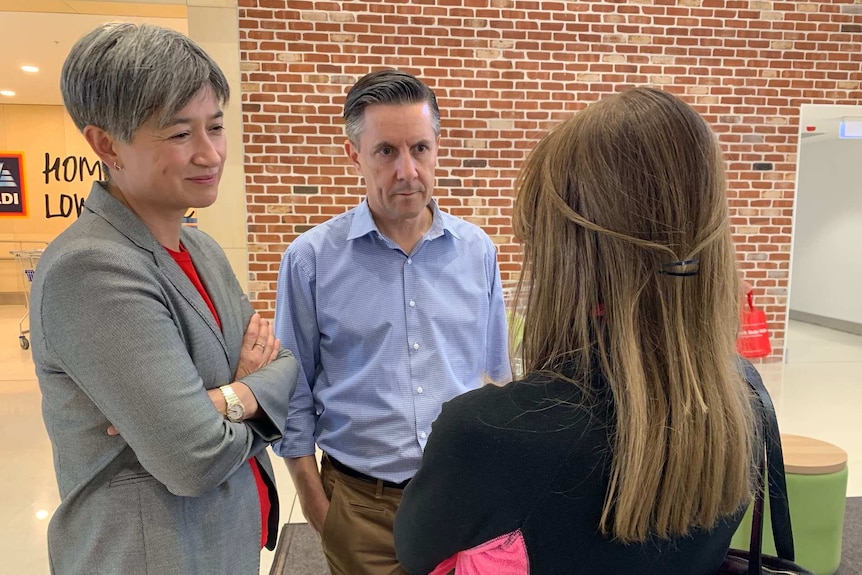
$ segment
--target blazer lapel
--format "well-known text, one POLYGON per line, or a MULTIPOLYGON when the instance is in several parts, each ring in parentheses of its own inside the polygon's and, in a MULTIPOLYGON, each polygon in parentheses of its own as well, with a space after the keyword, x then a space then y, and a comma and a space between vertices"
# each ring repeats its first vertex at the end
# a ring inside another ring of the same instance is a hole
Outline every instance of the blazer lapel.
MULTIPOLYGON (((194 266, 218 314, 222 328, 219 334, 220 340, 225 347, 225 351, 232 371, 236 370, 236 365, 238 361, 238 353, 234 354, 229 350, 239 350, 245 327, 242 323, 243 319, 242 309, 235 292, 231 290, 230 281, 234 279, 232 275, 224 278, 224 268, 221 264, 224 257, 222 253, 210 253, 207 246, 198 240, 197 234, 193 235, 190 230, 184 230, 182 236, 183 244, 189 252, 193 262, 202 262, 194 266)), ((212 316, 207 307, 207 313, 212 316)))
MULTIPOLYGON (((143 222, 130 210, 107 191, 104 182, 93 182, 90 193, 85 202, 85 207, 104 219, 117 230, 142 249, 151 253, 159 269, 175 288, 210 328, 222 347, 233 370, 234 366, 224 337, 207 305, 195 287, 179 266, 168 253, 158 242, 143 222)), ((209 266, 196 264, 195 267, 213 302, 223 326, 227 327, 224 321, 235 322, 224 303, 225 298, 223 294, 216 295, 209 291, 217 282, 212 281, 209 266), (216 296, 222 301, 217 302, 216 296)), ((198 250, 198 261, 204 261, 202 256, 198 250)), ((195 263, 195 252, 191 258, 195 263)), ((217 288, 212 291, 222 291, 217 288)), ((188 242, 196 246, 195 242, 188 242)))
MULTIPOLYGON (((189 304, 201 317, 217 338, 227 357, 229 358, 228 349, 222 331, 218 326, 212 313, 195 286, 184 272, 165 249, 160 246, 155 253, 156 262, 163 274, 189 304)), ((221 312, 210 289, 204 279, 203 269, 208 267, 196 264, 195 268, 216 308, 220 321, 224 322, 221 312)), ((192 263, 195 263, 195 257, 192 253, 192 263)), ((202 260, 198 256, 198 261, 202 260)))
POLYGON ((235 293, 231 291, 217 272, 217 266, 206 266, 206 271, 198 270, 202 282, 205 286, 221 320, 223 339, 225 349, 232 374, 234 373, 238 365, 241 342, 244 335, 246 326, 242 324, 243 318, 242 309, 235 293))

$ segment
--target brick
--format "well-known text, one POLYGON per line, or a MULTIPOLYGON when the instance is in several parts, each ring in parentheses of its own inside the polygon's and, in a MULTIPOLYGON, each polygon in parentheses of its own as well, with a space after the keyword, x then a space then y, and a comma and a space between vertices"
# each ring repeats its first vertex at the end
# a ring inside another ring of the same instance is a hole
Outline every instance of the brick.
POLYGON ((501 57, 502 52, 500 50, 492 49, 476 49, 476 58, 480 59, 485 60, 497 59, 501 57))
POLYGON ((306 21, 325 21, 328 19, 326 12, 312 11, 304 11, 300 13, 300 19, 306 21))
POLYGON ((437 181, 437 185, 444 188, 449 187, 449 188, 458 187, 462 186, 462 180, 459 178, 439 178, 437 181))
POLYGON ((335 12, 328 14, 328 20, 335 22, 356 22, 356 15, 344 12, 335 12))

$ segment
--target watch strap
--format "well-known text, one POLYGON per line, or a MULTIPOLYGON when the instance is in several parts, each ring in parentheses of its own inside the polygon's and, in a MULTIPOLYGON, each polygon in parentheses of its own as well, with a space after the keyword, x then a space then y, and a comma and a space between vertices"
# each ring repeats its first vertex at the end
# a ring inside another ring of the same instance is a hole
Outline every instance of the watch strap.
POLYGON ((218 387, 226 401, 226 406, 224 416, 233 421, 235 420, 229 416, 231 406, 238 406, 242 409, 244 407, 241 401, 231 386, 232 385, 225 385, 218 387))

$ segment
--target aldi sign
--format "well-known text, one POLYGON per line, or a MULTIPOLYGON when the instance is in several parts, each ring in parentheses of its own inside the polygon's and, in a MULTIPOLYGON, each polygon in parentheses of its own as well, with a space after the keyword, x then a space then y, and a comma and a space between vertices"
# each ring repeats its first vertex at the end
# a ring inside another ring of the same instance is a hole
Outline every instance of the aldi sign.
POLYGON ((10 153, 0 152, 0 216, 26 216, 26 202, 24 176, 23 155, 19 153, 10 153))

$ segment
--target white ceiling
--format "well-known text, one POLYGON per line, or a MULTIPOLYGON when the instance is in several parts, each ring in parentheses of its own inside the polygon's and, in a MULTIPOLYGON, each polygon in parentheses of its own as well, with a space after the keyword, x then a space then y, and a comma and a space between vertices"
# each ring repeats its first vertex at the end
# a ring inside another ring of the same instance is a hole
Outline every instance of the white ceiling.
MULTIPOLYGON (((15 97, 0 96, 0 104, 63 105, 59 89, 59 78, 62 64, 69 50, 77 39, 101 23, 109 21, 149 22, 187 33, 186 5, 235 5, 235 0, 148 0, 145 4, 131 0, 3 0, 3 9, 18 11, 0 11, 0 55, 0 90, 11 90, 17 93, 15 97), (40 72, 32 74, 21 71, 22 64, 40 67, 40 72)), ((804 144, 838 137, 838 125, 842 117, 862 117, 862 106, 802 105, 799 130, 804 144), (813 131, 806 130, 807 126, 815 126, 813 131)))
POLYGON ((4 55, 0 60, 0 90, 11 90, 17 94, 13 97, 0 96, 0 104, 63 105, 59 89, 59 81, 62 65, 71 47, 78 39, 101 23, 120 20, 137 23, 147 22, 187 33, 187 20, 183 18, 140 17, 120 15, 100 15, 72 13, 19 12, 0 12, 0 54, 4 55), (32 65, 41 69, 37 74, 21 71, 21 65, 32 65))

